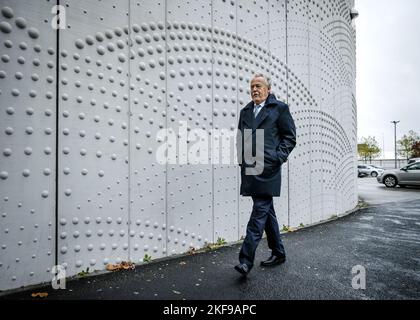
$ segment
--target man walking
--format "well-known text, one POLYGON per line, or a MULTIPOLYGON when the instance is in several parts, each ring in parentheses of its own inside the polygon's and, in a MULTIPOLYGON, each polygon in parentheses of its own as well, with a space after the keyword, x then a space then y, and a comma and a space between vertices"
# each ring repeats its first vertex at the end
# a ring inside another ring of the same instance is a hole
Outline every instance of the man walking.
POLYGON ((239 263, 234 269, 243 275, 247 275, 253 267, 256 250, 265 230, 269 247, 272 255, 265 261, 261 262, 261 266, 273 266, 283 263, 286 259, 284 247, 281 240, 279 227, 273 204, 273 197, 279 197, 281 186, 281 165, 285 163, 296 144, 296 131, 294 121, 287 105, 277 99, 271 92, 270 80, 262 74, 257 74, 252 78, 250 86, 252 101, 241 110, 238 128, 238 158, 241 169, 241 187, 240 192, 242 196, 253 197, 253 209, 247 227, 246 236, 239 255, 239 263), (252 154, 257 153, 256 158, 252 158, 249 146, 251 137, 252 154), (264 140, 260 139, 263 135, 264 140))

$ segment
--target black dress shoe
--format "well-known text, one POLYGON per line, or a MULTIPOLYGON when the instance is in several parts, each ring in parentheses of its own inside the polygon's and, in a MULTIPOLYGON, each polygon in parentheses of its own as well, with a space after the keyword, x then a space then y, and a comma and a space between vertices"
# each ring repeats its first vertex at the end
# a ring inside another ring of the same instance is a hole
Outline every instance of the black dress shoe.
POLYGON ((286 257, 284 256, 280 257, 273 255, 267 260, 261 262, 261 266, 265 266, 266 267, 278 265, 284 263, 286 261, 286 257))
POLYGON ((237 271, 243 275, 246 276, 249 272, 250 271, 247 265, 245 264, 239 264, 234 267, 236 271, 237 271))

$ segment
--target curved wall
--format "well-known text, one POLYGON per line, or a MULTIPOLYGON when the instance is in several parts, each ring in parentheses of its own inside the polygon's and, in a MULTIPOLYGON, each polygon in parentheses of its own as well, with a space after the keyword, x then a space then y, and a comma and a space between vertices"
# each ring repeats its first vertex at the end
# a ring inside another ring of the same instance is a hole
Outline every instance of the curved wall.
POLYGON ((200 248, 221 238, 229 242, 239 240, 244 235, 251 207, 250 199, 239 197, 239 170, 233 163, 224 164, 214 153, 204 154, 207 164, 180 163, 196 141, 207 141, 212 148, 224 138, 213 140, 222 129, 228 137, 237 128, 239 110, 249 101, 249 79, 256 72, 268 73, 274 81, 273 90, 279 99, 288 103, 297 126, 298 144, 283 169, 282 196, 275 201, 279 224, 294 227, 313 224, 347 212, 357 205, 356 163, 355 32, 350 16, 353 0, 270 0, 262 1, 188 0, 144 1, 83 0, 59 1, 66 28, 58 31, 52 28, 52 2, 40 0, 0 0, 0 43, 0 215, 0 289, 4 290, 52 280, 51 268, 57 264, 64 264, 68 277, 86 269, 104 269, 106 264, 124 261, 142 262, 146 254, 154 258, 187 252, 191 247, 200 248), (160 164, 157 160, 158 148, 165 142, 161 129, 172 128, 176 138, 177 156, 175 163, 160 164))

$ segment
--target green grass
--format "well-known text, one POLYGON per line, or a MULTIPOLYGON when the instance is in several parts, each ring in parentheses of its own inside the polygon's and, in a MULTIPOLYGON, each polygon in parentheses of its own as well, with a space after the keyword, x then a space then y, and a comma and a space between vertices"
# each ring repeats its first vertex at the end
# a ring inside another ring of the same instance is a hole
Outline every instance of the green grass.
POLYGON ((86 271, 82 271, 77 274, 79 277, 84 277, 88 275, 89 273, 89 267, 87 267, 86 271))
POLYGON ((210 251, 215 250, 224 245, 227 244, 226 240, 223 238, 219 237, 216 242, 217 243, 209 243, 202 249, 205 251, 210 251))
POLYGON ((143 259, 143 262, 147 262, 146 263, 151 261, 152 259, 152 257, 150 255, 146 254, 145 255, 143 259))

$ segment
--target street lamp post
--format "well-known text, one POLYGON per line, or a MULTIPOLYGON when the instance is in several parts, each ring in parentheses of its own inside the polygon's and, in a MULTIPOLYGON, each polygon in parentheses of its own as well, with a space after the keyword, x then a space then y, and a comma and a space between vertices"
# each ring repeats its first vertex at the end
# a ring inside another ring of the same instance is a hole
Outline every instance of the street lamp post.
POLYGON ((401 122, 399 121, 392 121, 390 122, 394 124, 394 142, 395 158, 395 169, 397 169, 397 150, 396 133, 396 125, 401 122))

